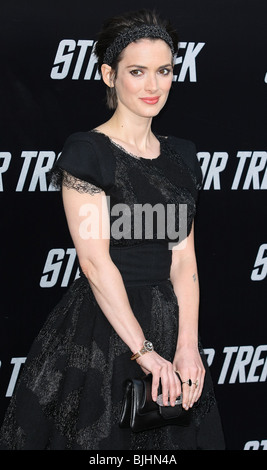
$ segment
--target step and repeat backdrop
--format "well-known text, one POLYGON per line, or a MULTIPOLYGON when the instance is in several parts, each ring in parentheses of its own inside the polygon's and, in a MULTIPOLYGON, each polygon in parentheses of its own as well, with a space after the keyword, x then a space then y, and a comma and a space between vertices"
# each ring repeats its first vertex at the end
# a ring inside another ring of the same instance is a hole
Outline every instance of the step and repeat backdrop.
POLYGON ((200 195, 196 220, 196 244, 201 289, 200 332, 211 370, 225 433, 227 450, 267 450, 266 408, 267 350, 266 320, 267 251, 266 193, 267 185, 267 120, 266 116, 267 74, 267 0, 172 0, 98 2, 86 0, 44 2, 3 1, 1 3, 0 144, 1 263, 0 396, 0 419, 2 419, 33 340, 51 310, 79 274, 76 253, 69 235, 61 200, 61 194, 50 186, 47 173, 60 153, 65 140, 72 132, 88 130, 108 119, 110 115, 105 105, 105 88, 97 71, 93 50, 99 28, 106 17, 132 9, 155 7, 172 20, 179 32, 180 51, 175 64, 173 84, 168 103, 154 122, 155 132, 173 135, 195 141, 203 173, 203 188, 200 195))

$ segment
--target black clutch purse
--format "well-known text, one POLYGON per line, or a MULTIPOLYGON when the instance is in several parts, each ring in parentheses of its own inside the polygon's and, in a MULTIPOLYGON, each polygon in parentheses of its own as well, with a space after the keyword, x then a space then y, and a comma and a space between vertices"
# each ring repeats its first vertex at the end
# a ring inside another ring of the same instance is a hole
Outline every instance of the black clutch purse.
POLYGON ((124 385, 124 394, 119 425, 122 428, 131 428, 133 432, 137 432, 167 425, 189 426, 191 419, 191 409, 186 410, 182 407, 181 400, 177 399, 177 403, 174 407, 170 406, 162 406, 159 404, 161 396, 161 392, 160 388, 157 402, 153 402, 151 394, 152 380, 152 374, 149 374, 141 378, 135 379, 128 379, 124 385))

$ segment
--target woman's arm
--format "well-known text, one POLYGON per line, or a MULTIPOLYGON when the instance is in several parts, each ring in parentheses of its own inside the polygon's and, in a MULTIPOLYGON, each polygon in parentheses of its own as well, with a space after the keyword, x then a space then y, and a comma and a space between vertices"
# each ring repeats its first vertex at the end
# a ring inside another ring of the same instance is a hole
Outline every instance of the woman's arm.
POLYGON ((170 277, 176 295, 178 300, 179 310, 179 327, 176 351, 173 363, 175 370, 179 371, 180 377, 184 382, 190 379, 194 382, 198 379, 199 386, 192 385, 190 388, 188 384, 183 384, 183 406, 187 408, 193 405, 194 402, 198 400, 202 391, 204 379, 205 371, 198 349, 198 322, 199 300, 199 285, 197 267, 194 244, 194 226, 184 242, 181 249, 173 249, 170 277))
POLYGON ((133 352, 136 352, 145 339, 142 331, 132 312, 124 286, 120 272, 111 260, 109 252, 109 223, 106 199, 104 192, 100 192, 93 195, 86 193, 81 194, 74 190, 63 186, 62 192, 64 207, 70 232, 74 243, 81 268, 87 279, 91 287, 95 297, 101 309, 120 336, 133 352))
MULTIPOLYGON (((109 216, 105 192, 98 192, 93 195, 86 193, 80 193, 74 190, 63 186, 62 192, 65 211, 71 236, 74 243, 81 268, 88 280, 98 304, 112 326, 121 338, 134 354, 142 348, 145 338, 142 329, 131 308, 121 274, 111 258, 109 252, 109 216), (88 236, 94 233, 94 238, 88 236)), ((161 378, 163 389, 163 400, 166 405, 169 394, 172 404, 180 393, 179 382, 173 370, 172 364, 157 354, 155 350, 142 356, 136 360, 144 371, 153 373, 152 397, 156 400, 159 381, 161 378)))

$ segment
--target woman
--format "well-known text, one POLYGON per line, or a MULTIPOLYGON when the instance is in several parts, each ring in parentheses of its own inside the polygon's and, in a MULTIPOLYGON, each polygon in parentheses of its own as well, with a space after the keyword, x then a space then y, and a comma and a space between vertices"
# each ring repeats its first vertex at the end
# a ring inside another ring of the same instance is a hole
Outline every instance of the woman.
POLYGON ((223 439, 211 381, 198 341, 198 315, 199 291, 194 244, 193 222, 201 176, 193 143, 177 138, 156 136, 151 129, 152 120, 160 111, 166 102, 172 83, 174 57, 177 51, 177 37, 170 25, 148 10, 116 17, 105 23, 96 46, 99 68, 107 88, 108 106, 115 111, 111 118, 91 131, 73 134, 67 141, 52 173, 57 184, 62 184, 62 194, 66 216, 81 268, 81 274, 51 314, 32 347, 21 379, 7 413, 2 430, 2 447, 21 449, 223 449, 223 439), (135 433, 118 425, 123 393, 123 380, 140 375, 152 373, 152 398, 156 401, 158 386, 161 381, 164 405, 174 406, 175 400, 182 392, 184 409, 193 411, 192 423, 188 427, 171 426, 135 433), (150 208, 146 214, 139 209, 150 208))

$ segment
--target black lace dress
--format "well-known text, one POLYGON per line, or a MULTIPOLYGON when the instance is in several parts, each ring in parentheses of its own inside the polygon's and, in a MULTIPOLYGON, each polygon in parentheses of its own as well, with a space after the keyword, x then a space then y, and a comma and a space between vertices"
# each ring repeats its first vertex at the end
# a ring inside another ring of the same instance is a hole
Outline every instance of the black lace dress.
MULTIPOLYGON (((6 414, 0 435, 1 449, 116 450, 151 450, 224 449, 224 444, 220 421, 209 372, 206 373, 204 390, 198 405, 193 407, 192 423, 189 427, 167 426, 146 432, 134 433, 118 426, 123 389, 122 385, 125 379, 143 374, 136 361, 130 361, 131 352, 114 331, 97 303, 86 277, 81 273, 80 278, 76 279, 49 316, 32 347, 6 414)), ((194 145, 190 142, 172 137, 158 137, 161 144, 161 154, 155 159, 140 158, 128 153, 101 133, 93 131, 73 134, 67 141, 52 173, 55 183, 74 188, 78 191, 92 193, 104 190, 109 200, 110 208, 110 254, 121 273, 132 309, 143 329, 145 336, 152 341, 157 352, 171 362, 175 351, 178 328, 178 302, 169 278, 172 248, 175 243, 189 234, 195 213, 198 190, 201 183, 201 173, 196 156, 194 145), (134 224, 134 211, 147 204, 157 208, 152 232, 141 216, 142 224, 134 224), (168 205, 171 215, 159 212, 168 205), (157 218, 164 222, 158 231, 157 218)), ((207 368, 203 352, 200 348, 204 363, 207 368)))

